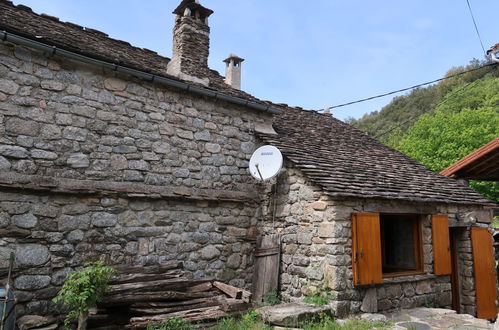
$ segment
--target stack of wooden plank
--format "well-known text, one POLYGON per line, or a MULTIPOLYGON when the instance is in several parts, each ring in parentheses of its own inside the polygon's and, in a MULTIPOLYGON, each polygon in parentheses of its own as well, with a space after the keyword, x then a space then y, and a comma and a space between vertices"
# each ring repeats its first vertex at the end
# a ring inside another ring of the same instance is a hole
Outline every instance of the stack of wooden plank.
POLYGON ((146 328, 148 323, 156 323, 171 317, 180 317, 187 321, 201 323, 210 322, 239 313, 249 308, 251 294, 244 290, 219 282, 212 278, 196 279, 188 279, 185 275, 182 262, 171 262, 152 266, 124 266, 116 267, 119 273, 115 276, 105 297, 91 313, 89 320, 89 328, 124 329, 122 328, 141 329, 146 328))

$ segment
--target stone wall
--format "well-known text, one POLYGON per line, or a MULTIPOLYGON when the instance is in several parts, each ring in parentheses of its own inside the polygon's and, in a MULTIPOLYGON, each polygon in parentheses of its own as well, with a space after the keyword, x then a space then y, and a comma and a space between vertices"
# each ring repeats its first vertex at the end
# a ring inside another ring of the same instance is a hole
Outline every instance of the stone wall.
MULTIPOLYGON (((376 303, 378 311, 383 311, 427 305, 438 307, 451 307, 451 285, 449 276, 434 276, 433 271, 433 259, 431 229, 431 214, 448 214, 451 223, 469 224, 473 219, 469 214, 480 209, 471 207, 424 203, 415 203, 399 201, 356 199, 334 199, 323 194, 321 189, 307 180, 300 171, 288 163, 284 172, 271 184, 267 185, 268 205, 263 208, 264 215, 262 225, 258 226, 266 233, 282 233, 281 287, 283 300, 300 301, 315 289, 325 285, 331 289, 334 296, 334 306, 339 316, 360 312, 368 289, 354 286, 352 267, 352 234, 351 221, 352 213, 369 212, 418 214, 425 215, 422 220, 422 238, 424 258, 424 275, 385 278, 383 284, 375 286, 376 303), (276 213, 273 220, 274 200, 276 213)), ((469 230, 463 229, 459 244, 459 270, 461 278, 462 312, 473 313, 474 287, 469 230)))
POLYGON ((463 229, 459 232, 458 251, 459 257, 458 264, 460 287, 460 298, 461 312, 473 315, 476 315, 476 303, 474 279, 473 259, 471 243, 471 233, 469 229, 463 229))
POLYGON ((256 206, 242 203, 168 200, 81 197, 61 195, 29 194, 25 192, 0 192, 0 268, 7 268, 9 252, 14 251, 17 257, 14 287, 21 303, 18 313, 41 314, 54 311, 50 299, 54 296, 70 270, 82 266, 86 260, 103 260, 110 264, 153 264, 170 260, 184 261, 184 265, 189 277, 214 276, 239 287, 247 287, 251 282, 252 244, 243 239, 248 235, 248 229, 256 224, 256 206))
POLYGON ((255 147, 255 138, 252 133, 256 123, 270 120, 270 115, 192 95, 124 76, 118 76, 98 69, 69 62, 63 58, 53 57, 48 58, 38 52, 6 43, 0 43, 0 168, 4 171, 45 176, 85 180, 138 182, 150 185, 163 185, 248 191, 254 190, 252 180, 248 174, 248 160, 255 147))
POLYGON ((253 199, 258 189, 248 171, 248 161, 257 143, 253 133, 254 125, 270 120, 270 115, 212 99, 195 96, 159 85, 81 64, 59 57, 49 57, 37 51, 0 41, 0 268, 6 267, 9 253, 14 250, 18 261, 13 284, 20 299, 18 316, 28 313, 43 314, 54 311, 51 299, 69 271, 89 260, 101 259, 111 264, 146 264, 175 259, 183 261, 190 277, 214 276, 240 287, 249 287, 251 280, 251 244, 246 236, 254 234, 260 205, 253 199))

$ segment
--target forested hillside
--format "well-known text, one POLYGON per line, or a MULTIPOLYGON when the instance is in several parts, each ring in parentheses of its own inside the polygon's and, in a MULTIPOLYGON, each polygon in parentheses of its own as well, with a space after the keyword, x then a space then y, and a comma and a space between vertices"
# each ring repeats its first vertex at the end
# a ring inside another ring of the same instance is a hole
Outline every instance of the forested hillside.
MULTIPOLYGON (((426 88, 417 89, 406 95, 394 98, 392 102, 379 111, 368 114, 360 119, 347 121, 352 125, 379 139, 386 144, 404 153, 425 165, 438 172, 455 162, 499 135, 499 64, 472 71, 440 82, 426 88)), ((472 182, 471 186, 491 199, 499 200, 499 183, 472 182)), ((469 65, 450 69, 446 76, 450 76, 482 67, 485 63, 474 60, 469 65)))

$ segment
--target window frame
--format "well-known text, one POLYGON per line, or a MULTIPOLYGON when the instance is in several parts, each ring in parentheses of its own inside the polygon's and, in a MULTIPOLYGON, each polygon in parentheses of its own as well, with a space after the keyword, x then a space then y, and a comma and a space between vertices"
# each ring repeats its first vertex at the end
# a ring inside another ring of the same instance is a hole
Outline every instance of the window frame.
MULTIPOLYGON (((413 233, 416 237, 417 256, 418 268, 415 270, 400 272, 388 273, 384 274, 382 270, 381 229, 381 222, 380 224, 381 213, 372 213, 360 212, 358 213, 352 213, 352 258, 353 284, 356 287, 369 286, 378 284, 382 284, 386 280, 397 277, 403 277, 426 274, 425 269, 423 239, 423 228, 425 215, 416 213, 398 214, 401 215, 410 215, 416 219, 413 223, 414 228, 413 233)), ((389 213, 385 212, 386 215, 395 215, 398 213, 389 213)))
POLYGON ((422 235, 422 230, 423 216, 419 214, 403 213, 379 213, 380 219, 380 236, 381 244, 382 266, 385 264, 385 260, 386 256, 385 252, 384 237, 383 239, 384 231, 382 230, 383 222, 383 216, 392 216, 409 217, 412 221, 413 231, 414 253, 414 257, 416 265, 416 269, 412 270, 394 272, 386 273, 382 271, 382 278, 390 278, 404 276, 408 276, 425 274, 424 267, 424 253, 422 235))

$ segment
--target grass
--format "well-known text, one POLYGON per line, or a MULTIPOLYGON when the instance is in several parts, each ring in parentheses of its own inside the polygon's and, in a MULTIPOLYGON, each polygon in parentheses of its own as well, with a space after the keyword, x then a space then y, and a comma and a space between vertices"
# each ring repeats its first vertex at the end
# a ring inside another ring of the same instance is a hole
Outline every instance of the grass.
POLYGON ((178 317, 174 317, 172 318, 168 318, 161 322, 155 323, 149 323, 147 326, 146 330, 194 330, 194 327, 189 323, 178 317))
POLYGON ((393 322, 378 321, 374 322, 355 319, 351 319, 341 324, 336 322, 332 317, 323 314, 319 316, 319 320, 314 322, 303 324, 301 325, 304 330, 366 330, 373 329, 384 330, 388 329, 393 326, 393 322))
MULTIPOLYGON (((355 319, 351 319, 341 324, 337 323, 333 318, 324 314, 318 315, 318 320, 313 322, 308 322, 301 325, 304 330, 368 330, 373 329, 382 330, 386 330, 393 326, 393 322, 372 322, 355 319)), ((272 330, 273 328, 265 324, 264 322, 256 311, 251 311, 238 318, 233 317, 220 320, 218 324, 209 330, 272 330)), ((149 324, 146 330, 194 330, 193 326, 179 318, 172 318, 164 320, 161 324, 149 324)))
POLYGON ((227 318, 220 321, 218 325, 210 329, 212 330, 270 330, 273 328, 266 325, 265 324, 256 311, 250 311, 242 316, 241 318, 227 318))

